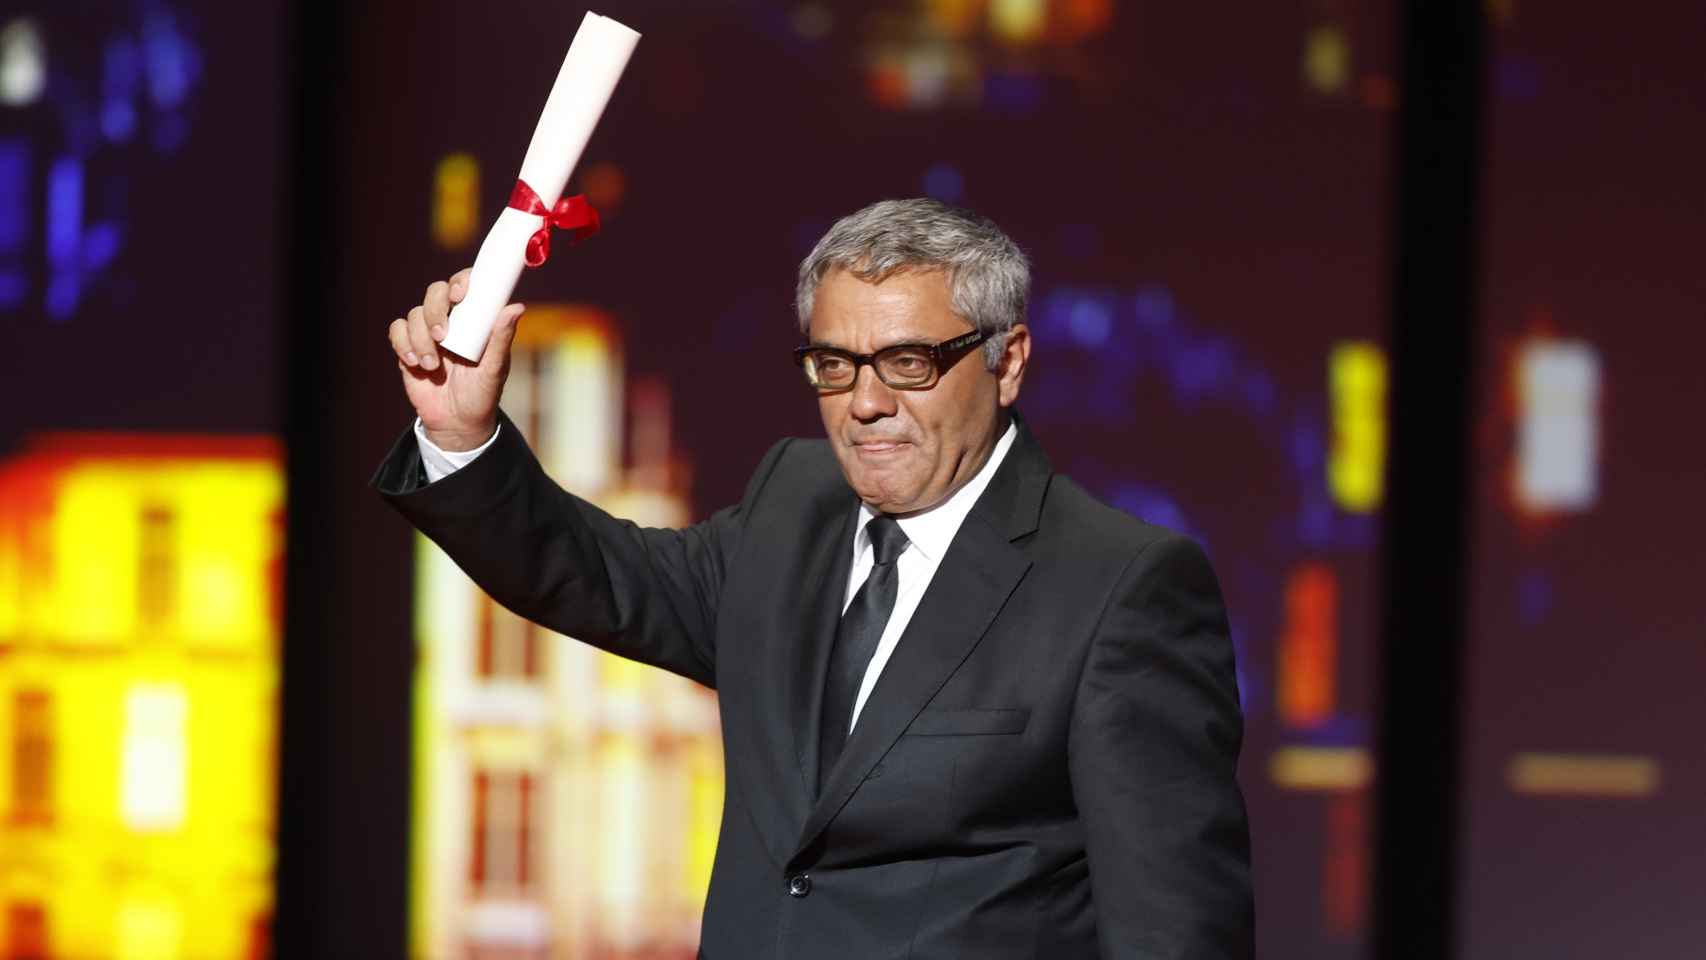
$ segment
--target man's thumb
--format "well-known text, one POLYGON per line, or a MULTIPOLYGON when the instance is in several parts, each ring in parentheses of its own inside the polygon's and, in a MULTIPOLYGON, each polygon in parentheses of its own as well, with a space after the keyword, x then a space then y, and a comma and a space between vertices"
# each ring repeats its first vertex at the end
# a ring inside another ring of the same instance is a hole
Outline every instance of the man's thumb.
POLYGON ((507 362, 512 345, 517 333, 519 321, 525 310, 524 304, 515 303, 507 306, 501 311, 494 325, 481 365, 485 366, 489 363, 499 369, 507 362))

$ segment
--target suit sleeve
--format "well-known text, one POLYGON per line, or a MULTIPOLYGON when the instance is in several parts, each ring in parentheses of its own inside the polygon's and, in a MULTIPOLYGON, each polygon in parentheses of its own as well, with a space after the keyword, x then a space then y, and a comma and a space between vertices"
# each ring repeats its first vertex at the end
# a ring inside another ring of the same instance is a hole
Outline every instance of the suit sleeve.
POLYGON ((786 439, 771 449, 755 473, 743 502, 685 529, 645 528, 617 518, 562 489, 546 475, 514 424, 500 414, 503 423, 494 445, 472 463, 436 483, 426 484, 413 432, 404 432, 371 481, 392 506, 441 548, 496 602, 544 627, 637 661, 658 666, 711 687, 715 686, 715 623, 724 571, 739 545, 744 504, 761 489, 787 446, 786 439))
POLYGON ((1069 741, 1071 780, 1082 818, 1102 953, 1109 958, 1248 960, 1254 954, 1248 823, 1235 773, 1242 737, 1242 722, 1228 625, 1217 581, 1201 548, 1187 538, 1171 536, 1148 545, 1128 566, 1103 613, 1078 686, 1069 741))

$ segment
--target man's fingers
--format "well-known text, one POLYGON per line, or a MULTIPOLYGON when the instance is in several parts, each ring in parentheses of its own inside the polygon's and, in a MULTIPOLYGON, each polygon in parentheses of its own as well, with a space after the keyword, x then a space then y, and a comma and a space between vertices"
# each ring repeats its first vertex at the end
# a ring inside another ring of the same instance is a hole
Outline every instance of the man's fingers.
POLYGON ((429 370, 436 369, 440 363, 436 342, 429 332, 426 314, 424 306, 416 306, 410 312, 407 318, 407 331, 410 347, 418 355, 422 368, 429 370))
POLYGON ((407 321, 399 317, 391 323, 388 330, 388 338, 398 358, 406 367, 413 368, 419 365, 419 357, 412 348, 409 339, 407 321))
POLYGON ((449 298, 451 303, 459 303, 466 295, 468 287, 468 281, 473 268, 469 267, 456 272, 449 280, 449 298))
POLYGON ((425 310, 425 317, 429 333, 435 341, 442 340, 446 334, 449 309, 449 284, 443 281, 437 281, 428 286, 423 297, 422 305, 425 310))

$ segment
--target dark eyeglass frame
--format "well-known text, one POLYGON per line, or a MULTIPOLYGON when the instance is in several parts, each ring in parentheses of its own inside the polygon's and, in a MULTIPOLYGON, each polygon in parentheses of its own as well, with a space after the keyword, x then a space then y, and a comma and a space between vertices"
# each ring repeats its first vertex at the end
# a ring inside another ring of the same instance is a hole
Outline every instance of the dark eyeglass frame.
POLYGON ((986 340, 989 336, 979 329, 932 345, 910 343, 895 344, 870 354, 861 354, 833 347, 818 345, 806 345, 794 349, 794 362, 806 372, 808 383, 821 394, 830 394, 850 391, 857 385, 860 366, 870 365, 883 385, 895 390, 922 390, 932 388, 950 368, 970 350, 986 340), (916 384, 898 384, 890 382, 883 374, 883 368, 879 362, 883 357, 903 351, 921 351, 931 358, 933 365, 931 376, 916 384), (807 356, 814 353, 827 353, 849 360, 854 364, 852 379, 844 386, 824 386, 814 380, 812 372, 806 365, 807 356))

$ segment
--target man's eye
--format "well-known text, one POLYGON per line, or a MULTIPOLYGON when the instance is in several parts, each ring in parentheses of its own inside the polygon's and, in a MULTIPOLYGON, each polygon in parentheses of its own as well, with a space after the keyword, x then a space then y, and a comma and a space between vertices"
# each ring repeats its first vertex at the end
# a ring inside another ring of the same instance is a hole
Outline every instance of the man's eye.
POLYGON ((917 375, 926 372, 929 366, 928 358, 920 354, 903 354, 890 358, 889 364, 890 369, 898 373, 909 375, 917 375))
POLYGON ((833 355, 819 355, 816 359, 815 364, 820 373, 832 375, 845 372, 850 365, 846 358, 833 355))

